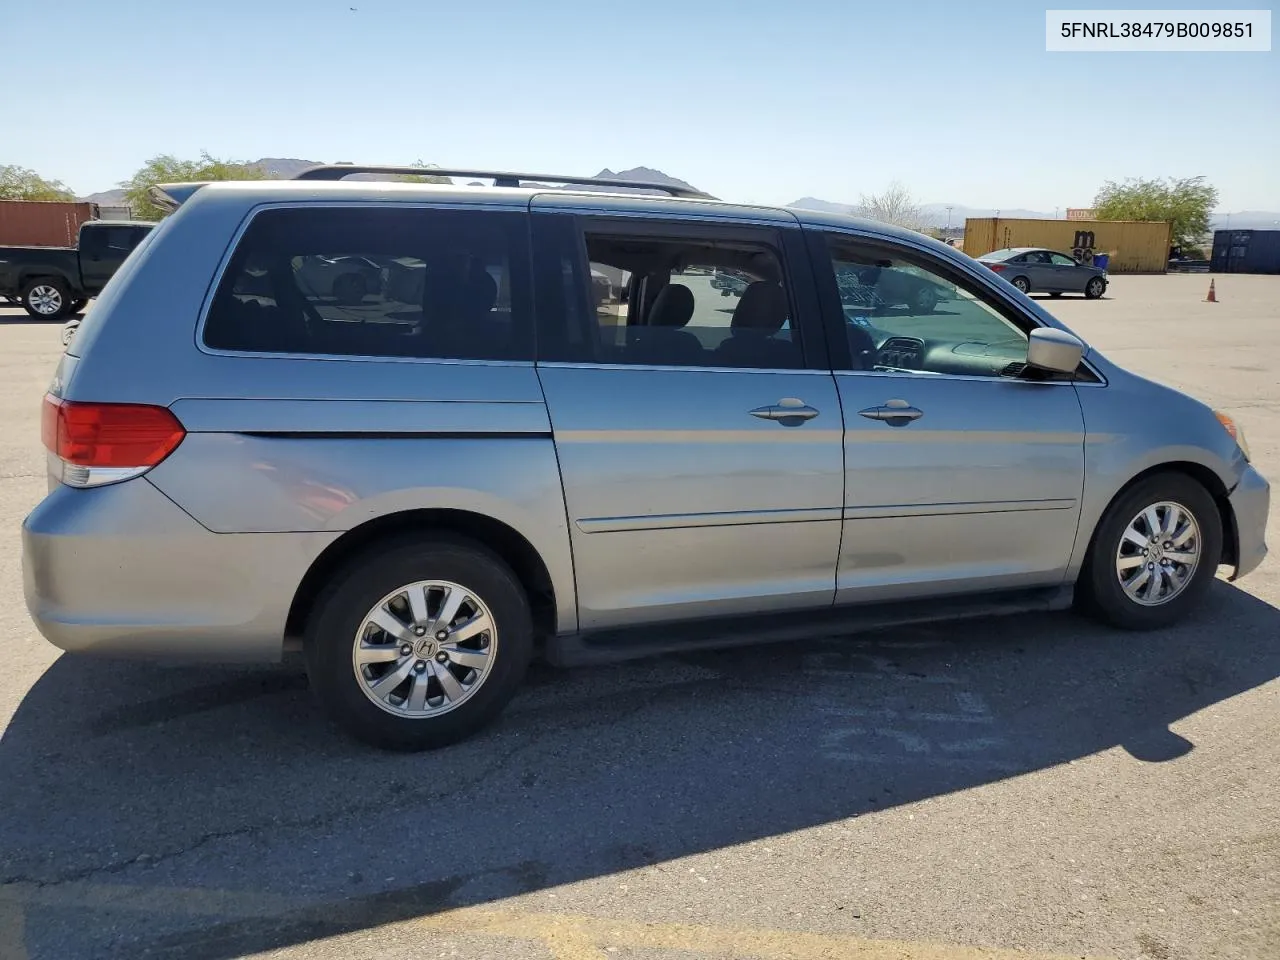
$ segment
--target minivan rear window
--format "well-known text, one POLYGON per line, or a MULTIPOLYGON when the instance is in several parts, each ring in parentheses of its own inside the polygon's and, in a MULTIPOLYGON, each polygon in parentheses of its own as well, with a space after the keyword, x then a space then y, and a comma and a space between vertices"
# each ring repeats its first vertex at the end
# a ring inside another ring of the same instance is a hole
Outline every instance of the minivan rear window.
POLYGON ((271 208, 258 213, 245 231, 222 277, 203 328, 203 343, 211 349, 251 353, 491 360, 532 360, 533 349, 523 215, 515 212, 375 207, 271 208))

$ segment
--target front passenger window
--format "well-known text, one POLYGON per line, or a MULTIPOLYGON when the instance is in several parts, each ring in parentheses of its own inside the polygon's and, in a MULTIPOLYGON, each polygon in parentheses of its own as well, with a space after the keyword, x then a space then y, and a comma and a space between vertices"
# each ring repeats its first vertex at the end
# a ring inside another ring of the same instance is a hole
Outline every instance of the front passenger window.
POLYGON ((828 246, 855 369, 924 375, 949 375, 991 377, 1016 376, 1022 372, 1027 354, 1027 333, 989 301, 989 295, 957 274, 912 253, 832 238, 828 246))

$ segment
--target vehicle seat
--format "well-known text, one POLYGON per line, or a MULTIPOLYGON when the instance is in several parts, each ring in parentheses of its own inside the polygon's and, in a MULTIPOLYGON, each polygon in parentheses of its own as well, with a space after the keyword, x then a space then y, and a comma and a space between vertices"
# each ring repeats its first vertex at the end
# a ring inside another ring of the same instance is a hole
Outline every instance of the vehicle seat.
POLYGON ((787 369, 800 367, 800 356, 795 344, 775 337, 788 319, 788 307, 785 294, 780 284, 770 281, 757 281, 750 284, 744 292, 732 316, 731 333, 716 349, 717 360, 724 366, 772 369, 787 369))
POLYGON ((634 328, 627 348, 628 362, 652 365, 700 365, 703 361, 704 350, 697 337, 683 329, 691 320, 695 307, 695 298, 689 287, 678 283, 669 283, 659 292, 651 307, 647 325, 634 328))
POLYGON ((274 305, 265 305, 259 300, 230 297, 223 303, 214 323, 207 323, 204 338, 207 345, 213 348, 255 352, 298 352, 305 349, 309 341, 307 326, 300 316, 291 311, 274 305))
POLYGON ((424 356, 507 359, 511 340, 509 326, 499 323, 492 312, 498 296, 498 285, 492 275, 479 264, 473 264, 462 277, 454 273, 426 277, 423 311, 426 335, 419 351, 424 356))

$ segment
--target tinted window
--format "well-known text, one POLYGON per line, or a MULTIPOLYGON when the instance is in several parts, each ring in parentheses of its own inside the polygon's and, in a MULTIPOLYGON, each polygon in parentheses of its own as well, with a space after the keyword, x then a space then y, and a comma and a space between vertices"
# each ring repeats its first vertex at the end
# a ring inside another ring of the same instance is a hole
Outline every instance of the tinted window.
POLYGON ((839 238, 830 238, 830 253, 855 369, 928 374, 999 376, 1018 373, 1026 358, 1027 334, 980 289, 944 266, 907 252, 890 251, 839 238))
POLYGON ((577 281, 590 287, 583 359, 599 363, 785 369, 803 366, 798 333, 791 321, 790 301, 780 255, 767 244, 589 233, 584 237, 590 273, 577 281))
POLYGON ((1072 258, 1062 254, 1052 252, 1049 256, 1052 263, 1056 265, 1069 266, 1073 266, 1077 265, 1077 261, 1072 258))
POLYGON ((1047 264, 1051 262, 1050 258, 1048 253, 1041 251, 1032 251, 1025 255, 1025 262, 1035 264, 1047 264))
POLYGON ((400 357, 513 360, 532 358, 531 320, 528 315, 527 270, 522 267, 523 217, 516 213, 409 209, 312 208, 269 210, 256 216, 236 249, 218 289, 204 328, 204 343, 213 348, 237 351, 400 357))
POLYGON ((134 228, 125 226, 109 227, 100 228, 100 232, 104 235, 102 243, 105 248, 112 251, 128 253, 137 243, 139 238, 134 228))

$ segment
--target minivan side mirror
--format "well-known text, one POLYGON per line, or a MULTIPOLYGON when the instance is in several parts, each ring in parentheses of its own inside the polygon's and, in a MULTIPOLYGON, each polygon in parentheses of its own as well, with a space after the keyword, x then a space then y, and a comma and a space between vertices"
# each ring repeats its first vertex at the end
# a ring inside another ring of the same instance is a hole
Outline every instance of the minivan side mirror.
POLYGON ((1047 327, 1041 327, 1030 331, 1027 356, 1027 366, 1037 369, 1057 373, 1074 373, 1083 357, 1084 345, 1080 339, 1065 331, 1047 327))

